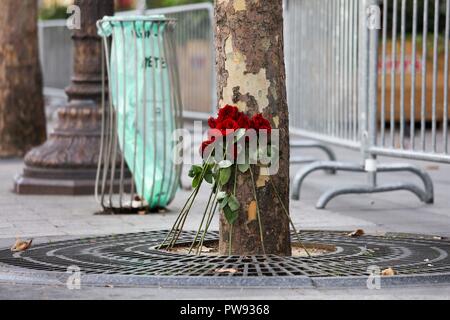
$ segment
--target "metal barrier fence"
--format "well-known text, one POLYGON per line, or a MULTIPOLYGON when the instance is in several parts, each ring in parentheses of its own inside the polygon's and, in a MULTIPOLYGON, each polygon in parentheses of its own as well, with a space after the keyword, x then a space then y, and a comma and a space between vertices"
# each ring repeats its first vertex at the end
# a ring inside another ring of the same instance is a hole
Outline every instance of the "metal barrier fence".
POLYGON ((444 162, 450 162, 448 121, 449 59, 450 1, 446 0, 425 0, 419 1, 391 0, 382 2, 383 29, 380 36, 381 44, 379 49, 369 48, 371 50, 379 50, 379 61, 378 68, 379 80, 378 84, 379 100, 376 111, 379 119, 379 134, 371 149, 372 153, 382 155, 393 155, 402 157, 444 162))
MULTIPOLYGON (((214 10, 212 3, 201 3, 197 4, 145 10, 145 15, 158 15, 162 14, 168 17, 177 19, 177 27, 175 34, 178 55, 177 59, 180 71, 181 91, 185 117, 204 118, 216 109, 215 65, 213 35, 214 10)), ((67 29, 65 20, 56 20, 52 21, 43 21, 39 22, 40 46, 40 53, 43 70, 44 86, 48 88, 64 89, 70 82, 70 77, 72 70, 72 51, 71 32, 67 29)), ((115 14, 119 16, 143 14, 141 10, 121 12, 115 14)))
POLYGON ((303 0, 297 1, 285 1, 285 20, 286 30, 285 34, 288 95, 293 131, 307 137, 341 144, 346 146, 359 147, 358 130, 358 77, 357 73, 358 63, 357 32, 360 1, 321 0, 315 1, 303 0))
POLYGON ((448 147, 448 49, 450 1, 384 0, 285 0, 286 49, 288 92, 293 131, 303 136, 362 151, 363 157, 361 163, 347 163, 332 161, 312 163, 297 174, 294 182, 293 199, 299 199, 301 186, 308 175, 320 169, 366 172, 368 176, 368 185, 344 187, 328 191, 319 200, 317 207, 324 208, 330 200, 339 195, 354 193, 371 193, 401 190, 411 191, 426 203, 433 203, 433 185, 429 175, 420 168, 407 164, 381 164, 376 161, 378 155, 444 162, 450 162, 448 147), (379 184, 376 180, 379 172, 408 171, 422 179, 424 188, 412 183, 379 184))

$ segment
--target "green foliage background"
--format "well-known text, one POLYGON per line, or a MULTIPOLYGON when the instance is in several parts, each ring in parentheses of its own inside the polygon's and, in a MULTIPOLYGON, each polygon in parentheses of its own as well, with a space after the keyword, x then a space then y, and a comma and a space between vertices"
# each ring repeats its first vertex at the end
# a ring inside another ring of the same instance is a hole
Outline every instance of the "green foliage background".
POLYGON ((60 19, 66 19, 67 17, 67 7, 65 6, 57 5, 53 5, 55 6, 44 7, 40 8, 39 13, 39 17, 41 20, 60 19))
POLYGON ((152 8, 163 7, 181 5, 196 3, 209 2, 213 3, 213 0, 147 0, 147 4, 148 8, 152 8))

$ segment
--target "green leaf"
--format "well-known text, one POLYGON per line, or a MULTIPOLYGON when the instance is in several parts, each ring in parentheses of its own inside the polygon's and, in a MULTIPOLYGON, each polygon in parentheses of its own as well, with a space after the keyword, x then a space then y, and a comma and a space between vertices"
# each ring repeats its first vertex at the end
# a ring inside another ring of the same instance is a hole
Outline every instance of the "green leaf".
POLYGON ((229 181, 231 177, 232 171, 230 167, 222 169, 221 169, 219 173, 219 184, 222 186, 226 185, 229 181))
POLYGON ((192 187, 195 189, 200 185, 201 181, 201 175, 202 174, 198 175, 193 179, 192 183, 192 187))
POLYGON ((207 167, 206 172, 211 173, 213 173, 213 168, 214 170, 215 165, 214 163, 210 163, 206 165, 207 167))
POLYGON ((239 164, 238 167, 239 171, 243 173, 245 173, 249 170, 250 166, 250 164, 248 163, 244 163, 246 164, 239 164))
POLYGON ((236 211, 240 208, 240 204, 237 198, 233 195, 231 195, 228 200, 228 205, 232 211, 236 211))
POLYGON ((203 168, 201 166, 195 165, 193 166, 192 166, 189 172, 189 177, 194 178, 198 175, 203 171, 203 168))
POLYGON ((223 160, 218 163, 220 164, 218 164, 220 169, 223 169, 228 168, 232 166, 232 162, 229 160, 223 160))
POLYGON ((227 206, 227 207, 224 208, 224 215, 227 221, 230 225, 233 225, 237 220, 239 216, 239 213, 236 211, 231 210, 231 208, 227 206))
POLYGON ((229 199, 228 195, 220 201, 220 209, 224 209, 228 204, 229 199))
POLYGON ((204 177, 204 179, 207 183, 212 184, 213 182, 213 177, 212 173, 206 173, 204 177))

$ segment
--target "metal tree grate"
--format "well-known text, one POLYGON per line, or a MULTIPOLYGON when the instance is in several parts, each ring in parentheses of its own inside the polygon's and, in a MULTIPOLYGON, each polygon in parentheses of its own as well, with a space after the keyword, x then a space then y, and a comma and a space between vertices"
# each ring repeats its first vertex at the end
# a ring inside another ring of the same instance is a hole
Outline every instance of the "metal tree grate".
MULTIPOLYGON (((337 251, 312 258, 300 257, 252 256, 244 257, 194 256, 160 251, 154 248, 165 238, 167 231, 152 231, 150 232, 73 240, 37 245, 23 253, 12 253, 8 250, 0 251, 0 263, 12 266, 41 271, 66 272, 69 266, 77 266, 86 274, 187 277, 279 277, 288 276, 333 277, 367 276, 369 266, 377 266, 381 269, 391 267, 400 275, 441 274, 450 273, 450 241, 431 237, 393 235, 385 236, 365 236, 358 238, 349 238, 345 232, 313 231, 302 232, 302 240, 309 244, 323 244, 335 246, 337 251), (236 269, 237 273, 224 273, 217 270, 236 269)), ((178 243, 190 243, 195 235, 193 232, 184 232, 178 243)), ((209 233, 206 241, 218 240, 218 233, 209 233)))

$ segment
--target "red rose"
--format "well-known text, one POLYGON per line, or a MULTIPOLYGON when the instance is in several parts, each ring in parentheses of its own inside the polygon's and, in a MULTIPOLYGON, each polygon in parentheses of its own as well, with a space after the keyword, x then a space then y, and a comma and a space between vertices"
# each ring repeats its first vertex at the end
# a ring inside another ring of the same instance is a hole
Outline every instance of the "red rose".
POLYGON ((262 114, 256 114, 251 120, 251 128, 255 129, 256 131, 263 130, 267 130, 269 134, 270 133, 271 133, 272 128, 270 122, 266 119, 264 118, 262 114))
POLYGON ((235 106, 225 105, 227 106, 225 106, 219 110, 218 119, 216 119, 220 122, 225 120, 228 119, 236 120, 239 113, 239 109, 235 106))
POLYGON ((211 129, 215 129, 217 125, 217 122, 215 118, 211 117, 208 120, 208 124, 211 129))
MULTIPOLYGON (((266 130, 270 135, 272 128, 270 122, 261 114, 257 114, 250 119, 244 112, 240 112, 237 106, 226 105, 218 111, 218 118, 210 117, 208 120, 208 124, 210 128, 208 131, 208 140, 203 142, 200 148, 200 152, 203 158, 206 149, 213 143, 214 143, 217 137, 221 136, 225 137, 229 134, 233 134, 237 130, 241 128, 247 130, 251 128, 257 131, 262 130, 266 130)), ((229 157, 232 159, 236 159, 238 153, 238 149, 235 143, 233 148, 227 152, 229 157)), ((248 141, 250 137, 246 137, 246 141, 248 141)))
POLYGON ((238 117, 237 123, 238 123, 239 128, 249 129, 251 124, 250 121, 249 117, 243 113, 240 113, 238 117))
POLYGON ((221 130, 220 130, 216 128, 214 129, 210 129, 207 131, 208 139, 213 141, 217 138, 216 137, 222 136, 222 134, 221 130))
POLYGON ((226 135, 232 133, 236 130, 239 129, 239 124, 234 120, 229 118, 225 120, 218 123, 217 125, 217 129, 221 130, 222 135, 226 135))
POLYGON ((200 154, 203 158, 205 155, 205 151, 209 146, 215 142, 215 137, 212 138, 212 139, 202 142, 202 144, 200 150, 200 154))

